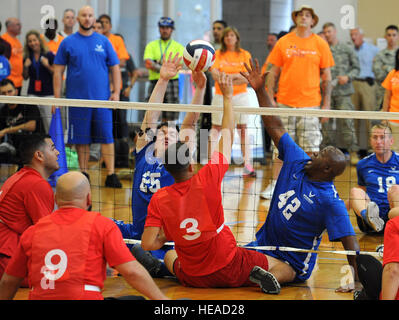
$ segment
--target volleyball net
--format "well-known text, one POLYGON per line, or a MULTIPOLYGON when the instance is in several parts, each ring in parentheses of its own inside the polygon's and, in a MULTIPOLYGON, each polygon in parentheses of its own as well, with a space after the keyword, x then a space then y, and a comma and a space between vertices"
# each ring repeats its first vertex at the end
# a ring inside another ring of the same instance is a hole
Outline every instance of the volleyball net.
MULTIPOLYGON (((225 223, 232 231, 239 245, 244 246, 255 239, 255 235, 266 219, 270 204, 270 200, 261 198, 261 192, 272 182, 272 167, 275 160, 272 154, 272 148, 268 149, 265 145, 265 129, 262 123, 261 115, 286 116, 328 118, 333 122, 330 128, 332 135, 337 137, 336 146, 340 148, 338 140, 342 133, 337 125, 338 119, 366 120, 374 124, 386 121, 399 119, 399 113, 390 112, 322 110, 311 109, 260 108, 255 102, 252 106, 234 107, 234 112, 248 115, 246 124, 252 164, 257 176, 248 177, 244 176, 243 158, 240 137, 240 133, 236 130, 233 144, 231 165, 223 180, 222 187, 223 204, 225 215, 225 223)), ((0 104, 20 104, 42 106, 57 106, 61 108, 71 107, 96 108, 104 108, 128 110, 127 120, 133 132, 140 128, 142 117, 147 110, 162 111, 171 111, 180 113, 176 124, 181 124, 185 114, 189 112, 199 112, 202 116, 224 111, 221 107, 205 105, 150 103, 118 101, 101 101, 12 96, 0 96, 0 104)), ((115 171, 122 183, 122 189, 108 188, 104 186, 106 171, 101 162, 101 157, 97 159, 90 159, 90 172, 93 203, 93 211, 99 211, 105 216, 128 223, 132 223, 132 209, 135 205, 132 201, 132 184, 135 167, 134 157, 131 156, 135 143, 131 134, 128 138, 129 146, 128 155, 130 160, 125 167, 116 167, 115 171)), ((195 170, 199 170, 207 161, 209 144, 209 127, 203 129, 199 120, 193 134, 196 148, 193 159, 195 170)), ((359 229, 353 210, 349 210, 349 215, 358 239, 361 251, 380 257, 382 256, 374 251, 377 246, 383 243, 383 235, 368 235, 359 229)), ((342 200, 348 201, 351 187, 357 186, 356 166, 348 161, 347 166, 343 174, 336 178, 335 183, 337 191, 342 200)), ((360 253, 345 251, 340 243, 329 242, 326 233, 317 252, 354 255, 360 253)), ((65 150, 58 150, 65 153, 68 170, 79 170, 74 147, 65 141, 65 150)), ((15 171, 15 167, 2 163, 1 172, 3 181, 15 171)), ((277 247, 259 247, 263 249, 308 252, 313 251, 305 248, 277 247)), ((135 243, 140 241, 125 239, 125 243, 135 243)), ((57 134, 65 136, 65 131, 57 134)), ((368 136, 362 138, 368 140, 368 136)), ((116 152, 115 157, 119 156, 116 152)))

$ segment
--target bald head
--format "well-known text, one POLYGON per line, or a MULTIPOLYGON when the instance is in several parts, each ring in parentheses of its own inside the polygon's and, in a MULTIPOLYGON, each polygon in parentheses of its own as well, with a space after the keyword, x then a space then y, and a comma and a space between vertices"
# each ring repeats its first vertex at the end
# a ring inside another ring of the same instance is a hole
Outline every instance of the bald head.
POLYGON ((85 209, 91 204, 87 202, 89 197, 91 202, 91 194, 90 185, 88 179, 81 173, 76 171, 72 171, 63 175, 58 179, 56 189, 56 202, 59 207, 66 206, 73 206, 85 209))
POLYGON ((94 10, 91 6, 87 5, 79 9, 78 14, 78 16, 82 16, 81 15, 89 13, 94 15, 94 10))
POLYGON ((325 148, 328 155, 328 162, 331 167, 331 178, 335 178, 343 173, 346 167, 346 159, 344 154, 340 149, 330 146, 325 148))
POLYGON ((21 23, 19 19, 14 17, 13 17, 6 19, 5 25, 8 33, 14 36, 16 36, 20 34, 21 32, 21 23))
POLYGON ((305 170, 310 179, 316 181, 332 181, 336 177, 340 175, 344 172, 346 165, 346 161, 345 156, 341 150, 332 146, 328 146, 319 152, 311 155, 311 159, 305 166, 305 170))
POLYGON ((83 6, 78 12, 77 20, 79 24, 79 31, 82 33, 90 33, 92 32, 92 28, 94 24, 95 20, 94 9, 90 6, 83 6))

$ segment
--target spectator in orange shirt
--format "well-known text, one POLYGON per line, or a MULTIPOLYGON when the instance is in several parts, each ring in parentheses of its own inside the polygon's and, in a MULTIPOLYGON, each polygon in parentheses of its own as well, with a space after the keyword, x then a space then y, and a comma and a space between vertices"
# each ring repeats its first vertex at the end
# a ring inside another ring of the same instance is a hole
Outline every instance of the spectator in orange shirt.
MULTIPOLYGON (((232 77, 233 83, 233 106, 249 106, 249 97, 247 89, 247 80, 239 73, 246 71, 244 63, 248 64, 251 58, 251 54, 240 47, 240 36, 237 29, 232 27, 225 28, 221 39, 222 43, 221 49, 217 50, 215 54, 215 61, 211 69, 212 76, 215 81, 215 94, 212 100, 212 105, 217 106, 223 105, 223 96, 218 83, 220 73, 223 72, 232 77)), ((251 158, 249 144, 249 137, 247 133, 247 115, 237 113, 235 116, 235 122, 238 130, 240 130, 241 145, 241 149, 244 160, 244 171, 243 176, 252 177, 257 176, 251 164, 251 158)), ((210 132, 210 155, 212 154, 217 145, 222 122, 222 113, 212 113, 212 128, 210 132)))
POLYGON ((45 31, 44 35, 41 35, 42 39, 43 39, 45 44, 51 52, 55 55, 56 55, 58 48, 64 37, 58 34, 57 35, 58 23, 56 19, 47 19, 45 22, 45 31))
MULTIPOLYGON (((385 89, 385 93, 383 103, 382 111, 389 112, 399 112, 399 48, 395 53, 395 68, 390 71, 385 79, 382 83, 382 87, 385 89)), ((394 143, 392 147, 393 151, 399 152, 399 120, 389 120, 390 127, 394 138, 394 143)))
POLYGON ((120 61, 120 67, 125 66, 126 62, 129 58, 129 55, 127 51, 123 40, 121 37, 111 33, 112 25, 110 16, 105 14, 103 14, 97 19, 100 20, 103 26, 103 34, 108 38, 112 45, 120 61))
POLYGON ((12 80, 17 90, 17 95, 20 95, 23 82, 23 75, 22 77, 23 69, 23 47, 21 43, 17 37, 21 32, 21 23, 19 19, 13 17, 7 19, 5 24, 6 28, 6 32, 1 37, 11 45, 11 56, 9 60, 12 67, 11 72, 9 79, 12 80))
MULTIPOLYGON (((319 19, 312 8, 308 6, 303 6, 299 10, 292 11, 292 19, 296 27, 289 33, 278 40, 267 60, 272 65, 267 78, 267 86, 268 94, 274 106, 290 108, 297 108, 330 109, 331 85, 331 73, 330 69, 335 63, 328 43, 311 30, 317 25, 319 19), (277 98, 275 101, 275 90, 278 78, 277 98)), ((320 120, 316 117, 284 117, 282 120, 290 135, 306 153, 318 152, 322 137, 320 120)), ((277 157, 277 149, 274 147, 272 171, 272 181, 260 195, 263 199, 271 199, 278 176, 281 169, 282 163, 277 157)))

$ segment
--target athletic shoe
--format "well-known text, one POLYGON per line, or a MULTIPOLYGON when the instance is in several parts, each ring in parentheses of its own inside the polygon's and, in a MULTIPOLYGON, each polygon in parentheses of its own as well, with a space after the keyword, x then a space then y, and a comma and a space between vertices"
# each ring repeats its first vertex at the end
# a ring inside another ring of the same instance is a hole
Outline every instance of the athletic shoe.
POLYGON ((379 213, 379 209, 378 205, 374 202, 369 202, 367 206, 366 216, 368 224, 377 232, 380 232, 384 227, 384 220, 380 218, 379 213))
POLYGON ((256 177, 256 173, 254 169, 251 165, 246 165, 243 170, 243 172, 242 176, 245 177, 256 177))
POLYGON ((278 281, 273 274, 265 270, 258 266, 255 266, 252 270, 249 277, 250 281, 259 285, 264 293, 273 294, 279 294, 280 292, 281 287, 278 281))
POLYGON ((271 199, 273 195, 276 183, 276 182, 274 179, 266 188, 265 190, 260 193, 260 197, 264 199, 271 199))
POLYGON ((131 248, 131 252, 138 262, 140 262, 144 267, 150 274, 153 277, 155 277, 161 268, 161 264, 162 264, 159 260, 152 256, 150 252, 143 250, 140 244, 136 244, 131 248))
POLYGON ((107 175, 105 182, 105 186, 107 187, 114 188, 122 188, 122 185, 118 178, 116 174, 114 173, 115 174, 107 175))
POLYGON ((364 288, 360 289, 362 290, 355 290, 353 296, 354 296, 354 300, 356 301, 365 300, 371 300, 367 295, 364 288))

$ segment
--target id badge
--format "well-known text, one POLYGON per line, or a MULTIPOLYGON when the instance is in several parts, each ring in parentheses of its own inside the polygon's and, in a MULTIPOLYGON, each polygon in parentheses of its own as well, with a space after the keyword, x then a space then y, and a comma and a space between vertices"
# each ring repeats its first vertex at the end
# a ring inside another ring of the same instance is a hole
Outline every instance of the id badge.
POLYGON ((42 90, 42 81, 40 80, 35 80, 34 84, 34 88, 35 92, 41 92, 42 90))

